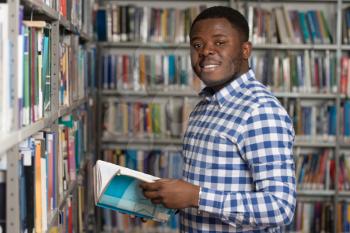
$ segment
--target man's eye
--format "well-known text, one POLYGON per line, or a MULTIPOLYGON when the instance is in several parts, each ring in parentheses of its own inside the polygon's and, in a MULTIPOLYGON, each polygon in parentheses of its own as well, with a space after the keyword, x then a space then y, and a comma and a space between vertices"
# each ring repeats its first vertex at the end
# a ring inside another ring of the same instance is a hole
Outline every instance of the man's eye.
POLYGON ((200 48, 201 46, 201 44, 199 43, 194 43, 191 45, 195 48, 200 48))
POLYGON ((224 45, 225 42, 223 41, 217 41, 215 44, 218 46, 224 45))

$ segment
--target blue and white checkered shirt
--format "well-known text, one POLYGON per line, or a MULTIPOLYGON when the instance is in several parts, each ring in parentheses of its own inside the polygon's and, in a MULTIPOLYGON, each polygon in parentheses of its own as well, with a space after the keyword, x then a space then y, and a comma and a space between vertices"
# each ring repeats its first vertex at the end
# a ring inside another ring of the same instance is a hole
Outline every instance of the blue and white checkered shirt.
POLYGON ((260 83, 256 79, 253 71, 249 70, 216 93, 211 95, 206 87, 201 93, 204 97, 197 105, 190 116, 189 125, 185 134, 183 151, 184 161, 183 177, 186 181, 201 187, 199 204, 199 208, 188 208, 181 211, 181 232, 225 233, 240 232, 280 232, 280 226, 291 222, 294 213, 296 200, 295 171, 292 150, 294 138, 294 132, 291 120, 285 110, 274 96, 260 83))

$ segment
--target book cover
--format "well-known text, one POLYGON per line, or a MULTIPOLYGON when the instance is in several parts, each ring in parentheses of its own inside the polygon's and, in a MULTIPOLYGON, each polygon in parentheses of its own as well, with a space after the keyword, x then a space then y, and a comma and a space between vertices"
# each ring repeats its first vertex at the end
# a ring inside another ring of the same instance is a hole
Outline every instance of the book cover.
POLYGON ((171 216, 175 213, 175 210, 166 208, 161 205, 152 204, 151 201, 145 198, 139 185, 140 182, 152 182, 160 178, 153 176, 127 168, 100 160, 99 159, 93 169, 94 177, 94 189, 95 203, 97 206, 118 211, 125 214, 135 215, 135 216, 156 221, 163 222, 168 221, 171 216))

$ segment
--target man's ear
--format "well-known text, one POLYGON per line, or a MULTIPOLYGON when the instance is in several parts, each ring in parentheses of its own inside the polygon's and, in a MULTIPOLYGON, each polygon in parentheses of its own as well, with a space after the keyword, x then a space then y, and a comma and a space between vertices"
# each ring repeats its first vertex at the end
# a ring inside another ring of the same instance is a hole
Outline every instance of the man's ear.
POLYGON ((242 53, 243 59, 244 59, 248 60, 251 54, 252 46, 251 42, 247 41, 248 42, 243 42, 242 45, 242 53))

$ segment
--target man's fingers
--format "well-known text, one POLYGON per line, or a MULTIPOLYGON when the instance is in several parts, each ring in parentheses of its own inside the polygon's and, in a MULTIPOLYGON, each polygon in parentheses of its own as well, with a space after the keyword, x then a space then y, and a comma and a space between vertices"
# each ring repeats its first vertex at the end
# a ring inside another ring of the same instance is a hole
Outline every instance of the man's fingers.
POLYGON ((160 198, 159 192, 157 191, 147 191, 149 190, 145 191, 144 189, 143 194, 144 196, 149 199, 160 198))
POLYGON ((154 191, 159 190, 162 184, 160 182, 156 181, 152 183, 150 183, 144 182, 139 184, 140 188, 142 188, 144 190, 150 191, 154 191))

